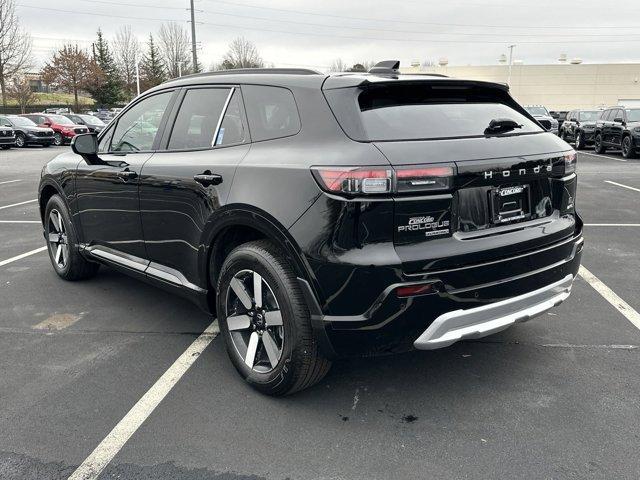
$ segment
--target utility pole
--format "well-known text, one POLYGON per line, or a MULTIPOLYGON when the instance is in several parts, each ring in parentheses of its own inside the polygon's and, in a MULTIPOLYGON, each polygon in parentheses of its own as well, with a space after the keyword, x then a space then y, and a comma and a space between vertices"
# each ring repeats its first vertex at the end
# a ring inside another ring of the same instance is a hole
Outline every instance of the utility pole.
POLYGON ((511 81, 512 70, 513 58, 513 51, 516 46, 517 45, 513 44, 508 47, 510 51, 509 57, 508 74, 508 78, 507 83, 510 87, 511 81))
POLYGON ((140 84, 139 65, 139 61, 137 56, 136 54, 135 63, 136 82, 137 88, 137 96, 141 95, 140 94, 140 84))
POLYGON ((196 34, 195 19, 194 0, 190 0, 191 29, 192 51, 192 57, 193 69, 194 73, 198 71, 197 51, 196 46, 196 34))

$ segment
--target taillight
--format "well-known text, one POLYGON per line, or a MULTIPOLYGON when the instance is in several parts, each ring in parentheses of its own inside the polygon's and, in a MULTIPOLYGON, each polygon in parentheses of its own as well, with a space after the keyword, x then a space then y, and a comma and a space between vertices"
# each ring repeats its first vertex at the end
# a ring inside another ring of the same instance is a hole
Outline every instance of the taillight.
POLYGON ((573 151, 564 155, 564 170, 565 176, 576 172, 577 164, 577 153, 573 151))
POLYGON ((413 192, 421 192, 442 191, 451 189, 453 185, 454 174, 454 170, 452 166, 444 165, 446 166, 406 167, 396 167, 397 189, 398 193, 413 192))
POLYGON ((391 192, 391 189, 393 177, 391 169, 382 167, 312 167, 312 172, 316 180, 324 190, 334 193, 351 195, 364 194, 382 194, 391 192))
POLYGON ((311 170, 315 179, 323 190, 331 193, 351 195, 387 194, 393 192, 401 193, 424 192, 434 192, 450 190, 453 186, 455 169, 452 165, 442 165, 432 166, 418 165, 420 166, 378 167, 312 167, 311 170))

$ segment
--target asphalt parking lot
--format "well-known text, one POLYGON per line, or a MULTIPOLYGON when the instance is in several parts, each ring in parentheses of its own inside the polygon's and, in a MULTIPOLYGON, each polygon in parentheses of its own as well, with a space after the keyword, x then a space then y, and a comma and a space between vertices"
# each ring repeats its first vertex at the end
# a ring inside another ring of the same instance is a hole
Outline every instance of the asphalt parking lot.
POLYGON ((577 205, 585 221, 584 275, 577 277, 570 300, 548 314, 481 341, 463 342, 446 349, 387 357, 337 362, 325 380, 313 388, 287 398, 266 398, 244 385, 227 359, 222 338, 209 338, 201 353, 193 352, 189 367, 154 409, 143 416, 127 414, 213 321, 191 304, 103 267, 94 280, 68 284, 54 275, 44 245, 35 197, 40 169, 49 159, 69 147, 0 151, 0 473, 2 479, 68 479, 118 425, 131 437, 109 453, 113 456, 99 478, 220 479, 412 479, 436 478, 637 479, 640 475, 640 301, 638 294, 640 262, 640 160, 625 161, 616 151, 603 156, 580 153, 577 205))

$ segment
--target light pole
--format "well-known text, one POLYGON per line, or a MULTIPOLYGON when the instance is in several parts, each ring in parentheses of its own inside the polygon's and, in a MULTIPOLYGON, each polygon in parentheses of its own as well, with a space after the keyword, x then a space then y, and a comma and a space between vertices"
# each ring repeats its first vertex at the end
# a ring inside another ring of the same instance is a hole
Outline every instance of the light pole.
POLYGON ((140 94, 140 84, 139 65, 139 61, 137 56, 136 54, 135 63, 136 82, 137 88, 137 96, 141 95, 140 94))
POLYGON ((517 45, 513 44, 508 47, 510 51, 509 55, 508 76, 507 85, 509 85, 510 87, 512 71, 513 57, 513 51, 516 46, 517 45))

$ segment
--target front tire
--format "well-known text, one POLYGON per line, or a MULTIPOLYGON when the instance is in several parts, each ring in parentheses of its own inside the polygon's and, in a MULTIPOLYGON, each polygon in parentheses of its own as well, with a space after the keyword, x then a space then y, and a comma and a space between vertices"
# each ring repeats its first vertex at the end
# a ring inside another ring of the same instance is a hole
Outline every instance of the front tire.
POLYGON ((636 158, 636 155, 632 139, 630 135, 626 135, 623 139, 621 147, 623 157, 626 159, 631 159, 636 158))
POLYGON ((17 135, 16 133, 16 139, 15 143, 16 147, 21 148, 25 147, 26 145, 26 141, 25 137, 22 133, 18 133, 17 135))
POLYGON ((54 136, 54 145, 58 146, 62 146, 64 141, 62 135, 59 133, 55 133, 54 136))
POLYGON ((224 261, 217 284, 217 307, 221 332, 225 340, 228 354, 234 366, 243 378, 254 388, 268 395, 286 395, 308 388, 322 379, 330 369, 331 362, 322 355, 313 335, 309 311, 292 268, 284 255, 271 242, 262 240, 244 244, 233 250, 224 261))
POLYGON ((580 131, 576 133, 575 144, 575 148, 576 150, 580 150, 585 148, 585 143, 583 134, 580 131))
POLYGON ((48 251, 52 265, 56 273, 63 279, 73 281, 89 278, 95 275, 99 268, 99 264, 87 261, 79 252, 78 239, 74 226, 71 221, 67 207, 60 195, 53 195, 48 201, 43 222, 45 231, 45 235, 48 251))
POLYGON ((595 137, 594 142, 594 151, 599 154, 602 154, 606 152, 606 148, 603 145, 602 136, 599 132, 595 137))

